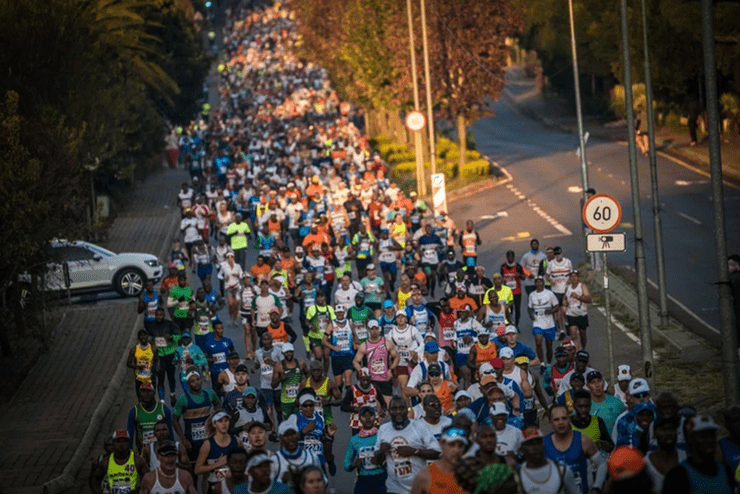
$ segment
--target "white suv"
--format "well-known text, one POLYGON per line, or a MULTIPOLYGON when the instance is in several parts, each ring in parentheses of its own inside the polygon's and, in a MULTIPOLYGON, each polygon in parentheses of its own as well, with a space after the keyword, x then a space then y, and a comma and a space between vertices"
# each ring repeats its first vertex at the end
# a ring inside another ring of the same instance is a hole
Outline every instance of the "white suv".
POLYGON ((97 245, 82 241, 55 241, 50 244, 53 262, 49 266, 49 270, 46 277, 46 286, 48 290, 66 290, 64 266, 68 266, 70 287, 72 292, 102 292, 114 290, 126 297, 138 296, 143 290, 147 279, 157 283, 163 276, 163 267, 156 256, 143 253, 114 253, 97 245))

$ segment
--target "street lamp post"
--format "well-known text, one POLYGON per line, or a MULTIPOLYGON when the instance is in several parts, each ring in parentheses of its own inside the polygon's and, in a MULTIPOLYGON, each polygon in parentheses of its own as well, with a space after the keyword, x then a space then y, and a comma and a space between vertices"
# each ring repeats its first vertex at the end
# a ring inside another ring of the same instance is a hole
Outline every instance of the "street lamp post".
POLYGON ((702 34, 709 143, 712 200, 714 215, 714 230, 717 256, 720 328, 722 342, 721 349, 725 399, 727 407, 740 404, 740 379, 738 367, 737 338, 733 317, 732 295, 727 264, 727 244, 725 232, 724 201, 719 133, 719 119, 714 37, 713 32, 713 6, 711 0, 702 0, 702 34))
POLYGON ((658 277, 660 325, 664 327, 669 325, 667 303, 665 266, 662 236, 662 227, 660 213, 660 205, 658 184, 656 150, 655 146, 654 115, 649 57, 648 44, 646 5, 645 0, 641 0, 643 32, 644 66, 645 78, 649 149, 649 156, 651 183, 651 190, 655 239, 656 261, 658 277))
POLYGON ((428 43, 427 36, 425 0, 420 0, 422 31, 423 50, 425 75, 425 84, 427 112, 430 154, 430 163, 431 167, 430 172, 432 175, 436 174, 436 160, 435 137, 435 128, 434 126, 431 87, 429 60, 428 43))
POLYGON ((638 309, 643 368, 644 376, 650 384, 651 390, 654 386, 654 369, 652 351, 652 334, 650 325, 645 257, 640 203, 639 182, 635 137, 633 100, 627 10, 627 0, 620 0, 621 47, 622 49, 626 113, 628 136, 628 148, 631 192, 633 212, 635 250, 635 261, 637 277, 638 309))
MULTIPOLYGON (((415 47, 414 40, 413 27, 412 0, 407 0, 407 8, 410 46, 412 79, 414 99, 414 107, 415 111, 419 112, 419 94, 418 81, 416 69, 415 47)), ((417 193, 420 198, 425 193, 426 189, 422 147, 422 139, 420 131, 415 131, 414 136, 416 163, 417 193)))
MULTIPOLYGON (((579 142, 581 172, 582 184, 582 199, 584 205, 588 198, 587 193, 589 186, 587 165, 584 133, 583 129, 582 108, 581 101, 579 75, 577 52, 574 25, 574 21, 572 0, 568 0, 570 25, 570 31, 573 66, 574 84, 579 142)), ((586 229, 584 225, 582 229, 582 235, 583 249, 586 260, 590 257, 586 249, 586 229)))

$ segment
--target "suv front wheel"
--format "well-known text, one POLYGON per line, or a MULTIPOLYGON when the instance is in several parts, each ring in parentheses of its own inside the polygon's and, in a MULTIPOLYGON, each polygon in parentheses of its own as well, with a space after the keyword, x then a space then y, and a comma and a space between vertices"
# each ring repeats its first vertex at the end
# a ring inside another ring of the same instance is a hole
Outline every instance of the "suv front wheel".
POLYGON ((120 294, 125 297, 131 297, 138 296, 143 291, 146 277, 139 269, 131 268, 127 268, 117 274, 114 280, 114 289, 120 294))

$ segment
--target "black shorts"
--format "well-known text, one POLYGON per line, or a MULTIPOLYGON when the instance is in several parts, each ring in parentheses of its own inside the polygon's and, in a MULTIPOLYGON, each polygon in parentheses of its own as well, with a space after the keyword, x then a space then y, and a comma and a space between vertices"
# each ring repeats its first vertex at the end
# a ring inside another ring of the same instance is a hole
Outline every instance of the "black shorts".
POLYGON ((556 297, 558 301, 558 305, 559 305, 562 307, 564 295, 564 293, 561 293, 553 292, 556 297))
POLYGON ((376 381, 372 381, 383 396, 393 396, 393 380, 383 381, 376 381))
POLYGON ((583 316, 567 316, 567 322, 569 327, 576 326, 581 330, 586 330, 589 325, 587 314, 583 316))

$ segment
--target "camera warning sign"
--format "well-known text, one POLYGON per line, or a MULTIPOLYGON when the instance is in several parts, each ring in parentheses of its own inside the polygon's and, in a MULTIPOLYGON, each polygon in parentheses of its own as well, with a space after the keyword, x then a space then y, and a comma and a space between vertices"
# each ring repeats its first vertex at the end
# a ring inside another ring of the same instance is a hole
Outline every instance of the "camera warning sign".
POLYGON ((612 232, 608 233, 587 234, 587 252, 622 252, 626 251, 626 233, 621 233, 612 232))

